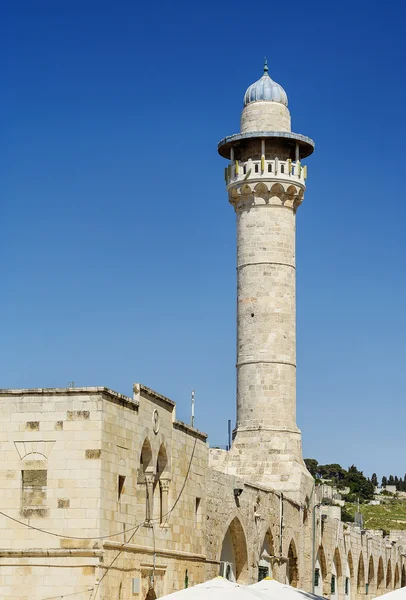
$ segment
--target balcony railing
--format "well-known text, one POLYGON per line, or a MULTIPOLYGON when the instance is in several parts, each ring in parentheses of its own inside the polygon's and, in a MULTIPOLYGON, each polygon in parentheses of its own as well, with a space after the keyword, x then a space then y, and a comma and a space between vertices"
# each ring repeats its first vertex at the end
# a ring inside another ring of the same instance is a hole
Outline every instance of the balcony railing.
POLYGON ((277 158, 267 161, 264 157, 259 160, 254 160, 250 159, 245 162, 234 161, 225 168, 225 180, 227 185, 243 181, 260 181, 263 179, 275 179, 290 180, 304 184, 307 177, 307 166, 302 166, 300 161, 284 160, 280 160, 277 158))

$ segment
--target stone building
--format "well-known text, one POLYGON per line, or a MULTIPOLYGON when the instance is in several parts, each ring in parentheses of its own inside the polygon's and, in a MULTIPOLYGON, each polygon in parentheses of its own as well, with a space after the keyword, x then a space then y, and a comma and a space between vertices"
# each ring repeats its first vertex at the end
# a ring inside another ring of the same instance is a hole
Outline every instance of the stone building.
POLYGON ((136 383, 132 399, 103 387, 86 388, 0 390, 1 465, 0 470, 0 597, 4 600, 47 600, 65 598, 109 600, 152 599, 220 574, 248 585, 267 575, 336 600, 368 600, 386 591, 406 585, 406 550, 403 536, 383 537, 382 532, 362 530, 354 524, 342 523, 338 506, 324 506, 315 499, 314 483, 303 462, 300 432, 296 425, 295 232, 296 211, 303 199, 308 168, 301 163, 315 148, 311 139, 291 131, 286 92, 269 77, 266 64, 264 75, 246 91, 240 132, 219 142, 219 153, 230 161, 225 174, 229 200, 236 212, 238 253, 237 426, 231 451, 209 448, 205 434, 177 420, 175 402, 144 386, 136 383))

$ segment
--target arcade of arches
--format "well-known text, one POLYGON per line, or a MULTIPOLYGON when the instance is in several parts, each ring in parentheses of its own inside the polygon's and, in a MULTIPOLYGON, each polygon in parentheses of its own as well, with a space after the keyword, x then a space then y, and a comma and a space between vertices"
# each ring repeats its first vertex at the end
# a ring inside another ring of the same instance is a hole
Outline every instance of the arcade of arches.
POLYGON ((25 596, 27 587, 36 590, 36 599, 64 596, 67 573, 76 568, 74 595, 94 586, 103 578, 98 593, 100 600, 151 600, 222 574, 230 579, 249 584, 267 576, 334 600, 370 600, 375 596, 406 585, 406 539, 385 538, 380 532, 361 531, 355 524, 341 523, 339 507, 314 505, 311 494, 298 499, 258 484, 228 469, 225 450, 208 448, 205 434, 176 420, 174 402, 138 384, 132 399, 103 388, 42 391, 30 394, 18 390, 5 392, 4 409, 12 405, 19 423, 33 422, 31 408, 37 401, 39 426, 59 441, 21 441, 22 434, 5 409, 2 425, 8 436, 2 444, 10 457, 0 473, 0 511, 19 519, 21 485, 7 486, 9 481, 19 482, 22 470, 39 468, 38 451, 46 457, 47 478, 41 478, 41 527, 48 531, 65 531, 67 537, 56 550, 48 536, 36 536, 17 522, 2 520, 3 550, 0 546, 0 597, 17 600, 25 596), (66 412, 67 396, 75 410, 67 415, 67 426, 55 430, 55 414, 66 412), (71 452, 75 455, 75 471, 56 467, 66 463, 71 452), (98 537, 96 544, 74 539, 74 535, 98 537), (82 510, 68 508, 74 506, 87 506, 82 523, 77 516, 82 510), (69 478, 82 469, 83 473, 77 484, 69 478), (38 556, 47 555, 46 571, 38 556), (9 594, 11 579, 14 590, 9 594))

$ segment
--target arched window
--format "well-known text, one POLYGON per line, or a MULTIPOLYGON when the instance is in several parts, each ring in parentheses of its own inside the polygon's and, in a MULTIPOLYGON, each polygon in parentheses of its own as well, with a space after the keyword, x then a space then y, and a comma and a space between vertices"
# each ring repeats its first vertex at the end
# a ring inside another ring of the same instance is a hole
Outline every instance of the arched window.
POLYGON ((232 581, 236 581, 240 583, 248 583, 248 561, 247 548, 245 534, 239 519, 236 516, 231 522, 224 537, 220 556, 221 570, 219 574, 232 581))
POLYGON ((152 517, 152 497, 153 491, 152 487, 154 476, 154 471, 152 463, 152 452, 150 443, 148 439, 145 439, 140 454, 140 463, 138 471, 136 498, 137 519, 141 522, 145 520, 145 522, 149 522, 152 517))
POLYGON ((154 508, 154 519, 161 524, 163 524, 168 515, 168 506, 169 484, 170 480, 168 468, 168 456, 164 444, 161 444, 158 454, 156 468, 153 490, 154 508))

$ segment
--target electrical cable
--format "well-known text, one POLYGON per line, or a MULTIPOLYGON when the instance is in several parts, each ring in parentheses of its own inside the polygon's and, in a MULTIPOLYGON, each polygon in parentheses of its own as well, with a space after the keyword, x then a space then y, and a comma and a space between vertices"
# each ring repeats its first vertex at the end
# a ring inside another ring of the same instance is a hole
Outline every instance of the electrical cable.
POLYGON ((116 533, 103 536, 94 536, 90 537, 72 536, 66 535, 53 532, 40 528, 34 526, 19 520, 1 511, 0 510, 0 515, 4 516, 4 517, 24 526, 30 529, 32 529, 51 536, 68 539, 79 540, 101 540, 106 539, 120 535, 124 533, 131 532, 142 524, 138 524, 126 530, 121 531, 116 533))
MULTIPOLYGON (((179 501, 181 497, 186 486, 187 481, 190 473, 192 464, 197 442, 197 437, 195 440, 188 467, 183 484, 179 493, 173 505, 170 510, 161 517, 162 518, 172 513, 179 501)), ((108 567, 107 565, 105 572, 98 583, 97 587, 94 588, 96 591, 93 597, 93 592, 88 600, 96 600, 97 595, 100 588, 100 584, 106 576, 111 568, 123 551, 125 545, 129 544, 137 531, 136 529, 130 537, 128 541, 122 544, 119 551, 112 561, 108 567)), ((154 546, 153 550, 155 555, 156 551, 155 546, 155 533, 153 528, 153 542, 154 546)), ((139 525, 137 529, 143 524, 158 520, 159 519, 150 519, 147 521, 145 521, 139 525)), ((147 485, 146 493, 148 500, 149 491, 147 485)), ((154 568, 153 574, 155 571, 155 565, 154 568)))
MULTIPOLYGON (((144 522, 138 523, 134 526, 128 529, 117 532, 117 533, 101 536, 84 537, 80 536, 71 536, 53 532, 31 525, 1 511, 0 510, 0 515, 4 516, 4 517, 28 528, 49 535, 56 537, 68 539, 87 540, 100 540, 107 539, 131 532, 139 528, 144 522)), ((190 471, 197 442, 197 438, 196 437, 185 479, 180 492, 175 502, 171 508, 167 513, 163 514, 161 518, 163 518, 171 514, 175 508, 184 490, 190 471)), ((159 517, 154 519, 149 519, 149 521, 158 521, 159 517)))
POLYGON ((177 505, 182 495, 186 485, 190 472, 196 447, 197 442, 197 438, 195 438, 195 440, 194 444, 187 471, 182 487, 179 494, 170 510, 165 514, 161 516, 163 517, 170 516, 177 505))
POLYGON ((104 573, 100 579, 97 585, 93 589, 94 592, 95 589, 95 593, 94 596, 92 591, 92 593, 89 599, 90 600, 95 600, 97 596, 100 589, 100 585, 108 573, 111 568, 123 551, 125 545, 129 544, 139 528, 140 528, 143 523, 141 523, 138 527, 133 533, 130 537, 128 541, 124 542, 121 546, 119 551, 110 564, 109 564, 104 573))
MULTIPOLYGON (((146 523, 152 523, 153 537, 153 547, 154 563, 152 580, 154 584, 156 551, 155 538, 155 534, 153 522, 160 520, 169 515, 169 518, 177 505, 183 493, 190 474, 192 464, 197 443, 196 437, 189 462, 187 471, 180 491, 172 507, 164 514, 157 518, 142 521, 133 527, 123 531, 105 536, 85 537, 81 537, 62 535, 39 528, 23 522, 0 511, 0 515, 29 528, 52 536, 70 539, 92 540, 97 539, 106 539, 132 531, 133 532, 128 541, 124 542, 121 546, 119 551, 110 564, 96 586, 83 591, 72 594, 68 594, 44 598, 41 600, 56 600, 75 595, 81 594, 89 591, 91 592, 89 600, 96 600, 100 588, 100 584, 106 576, 111 568, 123 551, 125 546, 130 543, 133 538, 140 527, 146 523), (94 590, 95 594, 93 595, 94 590)), ((147 499, 149 499, 149 493, 148 486, 146 486, 147 499)))

